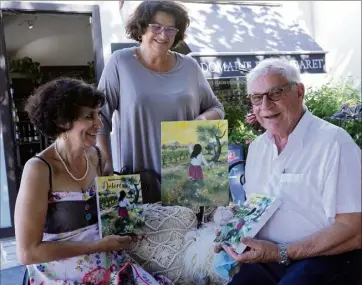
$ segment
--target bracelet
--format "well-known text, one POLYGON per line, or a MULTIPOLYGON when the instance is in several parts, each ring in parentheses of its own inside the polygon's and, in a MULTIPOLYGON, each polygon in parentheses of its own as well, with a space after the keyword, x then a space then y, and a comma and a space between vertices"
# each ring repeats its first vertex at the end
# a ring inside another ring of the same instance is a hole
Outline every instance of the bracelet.
POLYGON ((287 266, 289 265, 291 261, 290 260, 287 253, 287 248, 286 244, 278 244, 279 256, 279 264, 281 264, 287 266))

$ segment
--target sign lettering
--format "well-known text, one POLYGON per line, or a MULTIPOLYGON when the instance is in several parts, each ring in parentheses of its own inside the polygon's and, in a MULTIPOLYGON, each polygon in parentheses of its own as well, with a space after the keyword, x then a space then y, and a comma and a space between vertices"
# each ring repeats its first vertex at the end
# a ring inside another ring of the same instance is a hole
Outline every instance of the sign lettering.
MULTIPOLYGON (((263 58, 274 57, 278 57, 278 55, 241 55, 239 56, 208 56, 204 57, 200 56, 195 56, 195 58, 198 62, 203 72, 207 78, 224 78, 244 76, 246 75, 246 70, 249 70, 255 67, 263 58)), ((301 73, 325 73, 325 54, 293 55, 281 55, 279 56, 287 57, 290 62, 300 69, 301 73)))

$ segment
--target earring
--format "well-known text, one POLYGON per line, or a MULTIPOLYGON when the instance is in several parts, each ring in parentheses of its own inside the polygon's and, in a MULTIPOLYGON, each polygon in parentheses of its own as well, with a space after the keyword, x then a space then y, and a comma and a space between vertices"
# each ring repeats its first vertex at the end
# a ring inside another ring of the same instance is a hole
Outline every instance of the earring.
POLYGON ((69 136, 68 131, 66 131, 63 137, 64 142, 67 142, 69 138, 69 136))
POLYGON ((140 36, 139 35, 137 39, 140 41, 142 41, 142 37, 140 36))

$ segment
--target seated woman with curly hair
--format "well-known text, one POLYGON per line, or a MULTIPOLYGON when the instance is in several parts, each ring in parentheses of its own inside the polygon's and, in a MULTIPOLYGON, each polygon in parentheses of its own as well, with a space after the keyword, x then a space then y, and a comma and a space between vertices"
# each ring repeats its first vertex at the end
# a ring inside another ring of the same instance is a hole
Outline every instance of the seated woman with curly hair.
POLYGON ((15 228, 17 244, 17 254, 21 263, 27 265, 31 284, 161 284, 173 284, 161 275, 156 279, 137 265, 129 262, 130 258, 120 251, 127 249, 132 239, 127 236, 110 236, 100 239, 97 221, 97 206, 95 192, 95 177, 102 175, 104 168, 101 152, 95 147, 97 131, 103 127, 99 111, 106 101, 103 93, 80 81, 72 79, 58 79, 42 86, 29 98, 26 108, 31 121, 45 136, 57 138, 53 144, 27 162, 24 168, 15 210, 15 228))

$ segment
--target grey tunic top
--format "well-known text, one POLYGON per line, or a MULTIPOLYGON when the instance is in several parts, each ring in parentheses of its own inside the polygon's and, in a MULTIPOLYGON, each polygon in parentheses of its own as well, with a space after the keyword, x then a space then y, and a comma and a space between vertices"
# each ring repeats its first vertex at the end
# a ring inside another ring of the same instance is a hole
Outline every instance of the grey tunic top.
POLYGON ((221 104, 214 94, 195 59, 175 52, 177 60, 175 66, 170 72, 155 72, 142 65, 135 56, 136 48, 133 47, 114 52, 105 67, 98 87, 106 94, 107 102, 102 109, 104 127, 98 133, 108 135, 112 129, 112 116, 114 111, 118 109, 120 121, 120 133, 121 147, 119 153, 122 166, 127 166, 134 171, 147 168, 160 173, 161 169, 161 121, 173 121, 192 120, 207 110, 213 110, 219 113, 220 117, 224 119, 224 111, 221 104))

